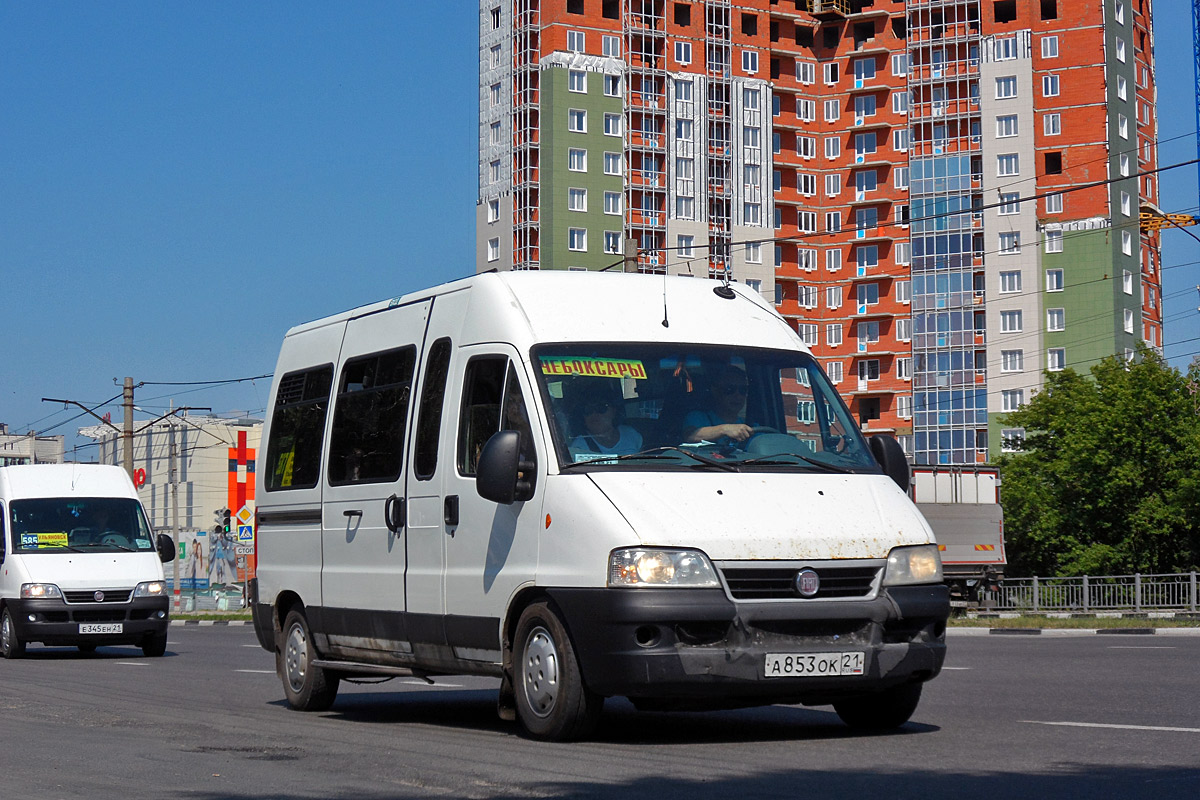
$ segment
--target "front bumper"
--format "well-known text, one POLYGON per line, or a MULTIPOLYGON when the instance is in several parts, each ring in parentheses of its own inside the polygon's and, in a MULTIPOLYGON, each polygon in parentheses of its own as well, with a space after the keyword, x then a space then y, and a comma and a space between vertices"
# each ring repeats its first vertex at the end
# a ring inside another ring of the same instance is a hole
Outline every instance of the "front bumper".
POLYGON ((764 602, 734 602, 720 589, 551 589, 551 597, 564 613, 587 687, 601 695, 664 700, 691 699, 697 707, 781 702, 821 704, 906 683, 930 680, 939 673, 945 658, 945 623, 950 609, 947 588, 941 585, 883 588, 875 598, 861 600, 764 602), (860 676, 765 678, 765 656, 770 653, 822 653, 827 652, 865 652, 865 671, 860 676))
POLYGON ((141 643, 153 636, 166 634, 169 626, 169 597, 137 597, 121 603, 67 603, 60 599, 10 599, 5 602, 11 611, 16 634, 23 642, 38 642, 50 646, 93 644, 100 646, 141 643), (80 633, 80 625, 87 623, 121 623, 121 633, 89 634, 80 633))

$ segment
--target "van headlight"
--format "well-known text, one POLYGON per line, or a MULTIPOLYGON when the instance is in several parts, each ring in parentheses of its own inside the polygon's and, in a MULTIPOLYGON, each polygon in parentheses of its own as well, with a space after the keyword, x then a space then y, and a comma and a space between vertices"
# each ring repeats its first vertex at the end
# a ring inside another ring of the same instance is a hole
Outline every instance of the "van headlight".
POLYGON ((715 570, 707 557, 699 551, 637 548, 627 548, 613 551, 610 557, 608 585, 612 587, 720 587, 715 570))
POLYGON ((165 583, 161 581, 149 581, 136 584, 132 597, 152 597, 165 595, 166 590, 165 583))
POLYGON ((41 583, 27 583, 21 585, 20 592, 21 599, 62 599, 62 594, 59 588, 55 584, 41 583))
POLYGON ((889 586, 934 583, 942 582, 943 576, 939 550, 935 543, 925 545, 897 547, 890 551, 884 577, 883 584, 889 586))

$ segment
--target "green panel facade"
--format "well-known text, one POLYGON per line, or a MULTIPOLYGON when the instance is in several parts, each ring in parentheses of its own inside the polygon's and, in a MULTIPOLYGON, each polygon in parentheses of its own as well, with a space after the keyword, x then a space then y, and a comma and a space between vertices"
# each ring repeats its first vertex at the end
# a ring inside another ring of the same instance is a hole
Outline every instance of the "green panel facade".
MULTIPOLYGON (((604 153, 615 153, 623 166, 623 140, 620 134, 622 98, 604 95, 604 74, 583 71, 586 92, 569 91, 569 69, 548 66, 541 73, 540 215, 541 269, 587 268, 600 269, 620 260, 620 254, 604 253, 605 231, 614 232, 623 240, 623 213, 605 214, 605 192, 623 195, 622 175, 604 175, 604 153), (571 188, 587 190, 587 211, 569 211, 569 192, 571 188), (586 253, 569 250, 569 232, 571 228, 586 230, 586 253), (570 149, 586 150, 586 172, 572 171, 569 167, 570 149), (570 110, 583 111, 586 115, 586 133, 569 131, 570 110), (605 114, 617 115, 616 135, 605 134, 605 114)), ((623 211, 623 196, 618 207, 623 211)))

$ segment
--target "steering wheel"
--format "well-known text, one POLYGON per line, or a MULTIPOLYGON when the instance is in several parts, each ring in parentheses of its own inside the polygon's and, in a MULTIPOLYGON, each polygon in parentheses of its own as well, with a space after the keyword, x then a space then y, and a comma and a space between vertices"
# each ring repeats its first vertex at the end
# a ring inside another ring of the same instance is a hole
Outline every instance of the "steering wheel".
POLYGON ((124 548, 130 548, 130 543, 127 537, 115 531, 107 531, 100 536, 100 543, 107 546, 114 546, 124 548))

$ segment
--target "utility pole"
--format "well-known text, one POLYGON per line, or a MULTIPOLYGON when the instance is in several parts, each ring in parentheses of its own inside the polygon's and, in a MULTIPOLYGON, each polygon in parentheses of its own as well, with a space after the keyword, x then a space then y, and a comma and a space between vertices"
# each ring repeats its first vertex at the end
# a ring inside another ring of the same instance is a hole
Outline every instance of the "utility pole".
MULTIPOLYGON (((173 539, 176 557, 173 561, 173 581, 174 609, 177 614, 179 610, 180 598, 179 541, 180 533, 178 511, 178 447, 175 420, 171 419, 169 429, 169 482, 171 489, 172 521, 173 539)), ((175 413, 172 400, 169 418, 175 413)))
POLYGON ((133 412, 134 388, 132 376, 124 378, 123 395, 124 420, 123 429, 123 464, 132 482, 134 478, 133 455, 133 412))

